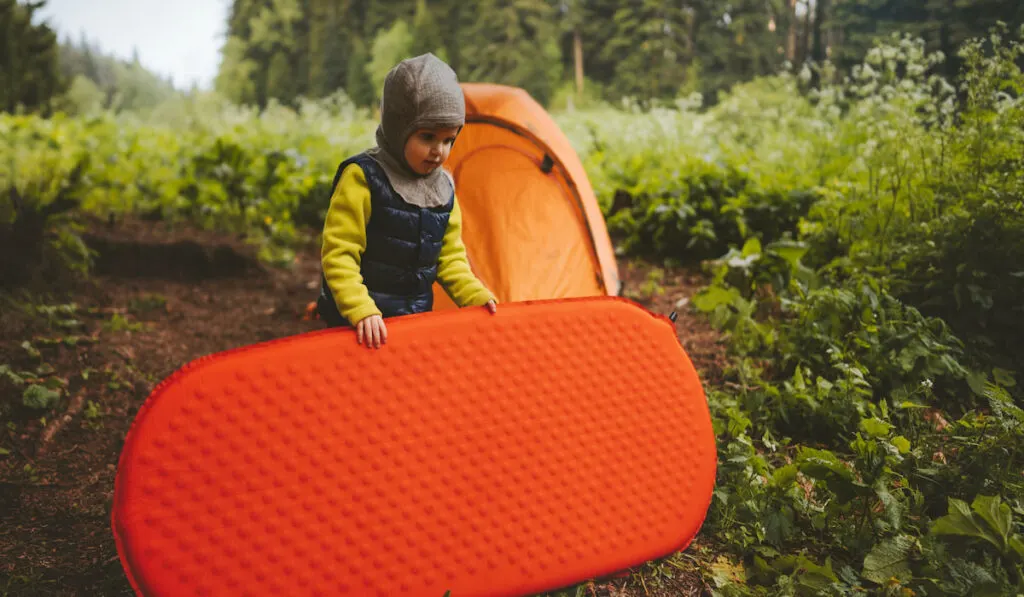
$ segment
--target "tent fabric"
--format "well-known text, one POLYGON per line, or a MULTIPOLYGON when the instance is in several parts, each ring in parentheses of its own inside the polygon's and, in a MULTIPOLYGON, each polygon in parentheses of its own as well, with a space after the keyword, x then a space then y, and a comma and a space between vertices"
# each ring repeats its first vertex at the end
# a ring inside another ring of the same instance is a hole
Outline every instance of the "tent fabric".
MULTIPOLYGON (((466 102, 466 124, 445 166, 453 175, 463 215, 463 237, 472 269, 501 302, 609 295, 618 295, 620 286, 617 263, 601 209, 578 155, 551 116, 524 89, 489 83, 462 83, 466 102)), ((456 306, 439 285, 435 285, 435 311, 456 306)))

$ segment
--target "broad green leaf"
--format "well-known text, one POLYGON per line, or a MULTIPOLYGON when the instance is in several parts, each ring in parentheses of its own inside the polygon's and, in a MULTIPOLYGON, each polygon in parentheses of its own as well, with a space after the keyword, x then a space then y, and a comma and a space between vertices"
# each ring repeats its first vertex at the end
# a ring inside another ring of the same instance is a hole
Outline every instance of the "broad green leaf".
POLYGON ((720 306, 731 304, 740 295, 736 289, 731 287, 727 289, 720 286, 710 286, 698 292, 694 297, 692 301, 695 307, 703 312, 711 312, 720 306))
POLYGON ((1009 548, 1013 551, 1022 559, 1024 559, 1024 542, 1020 535, 1016 535, 1009 539, 1008 544, 1009 548))
POLYGON ((970 371, 966 378, 969 386, 976 395, 983 398, 985 395, 986 384, 988 380, 988 377, 986 373, 977 371, 970 371))
POLYGON ((993 376, 996 382, 1003 387, 1011 388, 1017 385, 1014 377, 1011 372, 1000 368, 995 368, 993 371, 993 376))
POLYGON ((817 477, 824 478, 830 475, 835 475, 848 480, 852 480, 854 476, 853 471, 841 461, 831 451, 801 447, 797 459, 801 472, 817 477))
POLYGON ((878 584, 886 584, 892 577, 904 583, 912 578, 912 571, 910 565, 910 554, 916 543, 913 537, 906 535, 901 535, 883 541, 875 545, 865 558, 863 564, 862 575, 867 579, 878 584))
POLYGON ((786 241, 780 241, 768 245, 766 249, 782 257, 791 267, 796 268, 799 264, 801 259, 809 251, 809 246, 805 243, 786 241))
POLYGON ((906 454, 911 450, 911 445, 909 440, 902 436, 898 436, 892 439, 892 444, 896 447, 900 454, 906 454))
POLYGON ((868 419, 862 419, 860 423, 861 429, 870 436, 875 438, 886 437, 893 427, 891 424, 876 418, 872 418, 868 419))
POLYGON ((797 481, 798 469, 795 464, 787 464, 774 470, 771 476, 770 485, 776 488, 787 489, 797 481))
POLYGON ((972 510, 980 516, 998 535, 1004 545, 1008 540, 1013 530, 1012 521, 1012 514, 1008 505, 1002 503, 1000 496, 977 496, 972 504, 972 510))
POLYGON ((751 237, 745 241, 742 251, 742 257, 747 258, 754 256, 761 255, 763 252, 761 243, 757 237, 751 237))
POLYGON ((1002 540, 987 528, 979 524, 972 514, 970 507, 964 501, 954 498, 949 498, 949 505, 948 514, 938 519, 933 523, 931 531, 934 535, 959 536, 974 537, 988 542, 998 549, 1002 550, 1002 540))
POLYGON ((849 500, 856 496, 862 490, 863 486, 855 480, 854 472, 848 466, 841 462, 835 454, 826 450, 819 450, 803 447, 799 451, 796 461, 799 467, 800 472, 814 479, 821 481, 841 500, 849 500))
POLYGON ((816 589, 823 589, 838 581, 838 577, 832 569, 831 561, 827 558, 824 565, 820 565, 802 554, 781 557, 772 562, 773 569, 785 574, 795 575, 799 584, 816 589))

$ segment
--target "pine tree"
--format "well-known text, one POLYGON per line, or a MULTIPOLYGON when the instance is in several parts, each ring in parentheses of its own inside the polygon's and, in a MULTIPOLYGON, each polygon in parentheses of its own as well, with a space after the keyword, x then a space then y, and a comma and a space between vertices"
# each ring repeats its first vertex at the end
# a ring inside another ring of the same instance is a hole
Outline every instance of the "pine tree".
POLYGON ((619 0, 577 0, 577 6, 582 13, 580 21, 581 44, 584 48, 583 57, 583 69, 588 79, 595 81, 612 90, 613 95, 622 95, 616 91, 615 78, 615 69, 618 59, 613 52, 600 51, 609 43, 614 43, 623 36, 614 21, 614 16, 619 4, 619 0))
POLYGON ((325 13, 321 15, 324 21, 318 36, 320 40, 317 52, 311 52, 311 60, 316 60, 320 65, 313 95, 318 98, 347 87, 348 65, 349 59, 354 47, 353 41, 358 38, 355 33, 344 31, 343 26, 346 21, 342 15, 347 15, 348 3, 328 2, 325 13))
POLYGON ((383 30, 390 29, 397 21, 402 20, 407 24, 412 22, 415 8, 415 0, 358 0, 358 3, 365 5, 365 11, 362 16, 364 39, 373 39, 383 30))
POLYGON ((268 98, 273 98, 288 106, 296 97, 292 64, 291 66, 288 54, 284 49, 279 49, 274 53, 269 64, 266 77, 266 92, 268 98))
POLYGON ((380 30, 374 40, 370 52, 371 58, 365 69, 371 81, 375 99, 379 99, 387 73, 398 63, 403 60, 411 57, 412 36, 406 21, 400 19, 394 22, 390 28, 380 30))
POLYGON ((443 37, 443 32, 440 28, 434 11, 428 4, 427 0, 416 0, 415 13, 412 22, 412 44, 410 48, 410 53, 415 56, 430 52, 447 61, 447 53, 443 37))
POLYGON ((687 81, 687 70, 693 57, 691 36, 686 7, 676 3, 670 4, 656 0, 632 0, 626 3, 621 3, 612 17, 616 34, 601 48, 601 58, 609 64, 614 64, 614 77, 617 91, 622 94, 635 96, 639 99, 673 97, 687 81))
POLYGON ((697 16, 701 24, 696 34, 696 52, 700 59, 700 67, 702 74, 701 88, 707 101, 713 102, 718 92, 729 88, 735 83, 774 73, 781 67, 786 54, 786 38, 789 34, 788 25, 780 27, 779 22, 789 22, 788 11, 788 2, 766 3, 760 0, 736 0, 727 6, 704 1, 697 16))
POLYGON ((541 103, 546 103, 552 96, 562 76, 562 59, 558 41, 558 31, 553 7, 544 0, 514 0, 510 2, 495 0, 481 0, 475 20, 465 35, 466 43, 459 49, 464 80, 488 81, 522 87, 541 103))
POLYGON ((0 0, 0 31, 4 32, 4 48, 0 56, 0 109, 13 112, 20 106, 31 111, 38 110, 48 114, 51 99, 66 90, 66 84, 60 74, 58 41, 55 32, 45 23, 36 24, 32 22, 37 10, 45 6, 45 1, 22 5, 15 0, 0 0))
POLYGON ((354 103, 361 106, 369 106, 373 104, 376 93, 373 86, 372 81, 367 71, 367 66, 370 61, 370 55, 365 43, 360 36, 352 39, 352 48, 347 66, 347 74, 344 86, 347 94, 354 103))
POLYGON ((214 89, 235 103, 251 105, 257 103, 257 72, 259 68, 257 62, 247 57, 247 45, 244 39, 238 36, 229 36, 222 50, 222 61, 214 81, 214 89))

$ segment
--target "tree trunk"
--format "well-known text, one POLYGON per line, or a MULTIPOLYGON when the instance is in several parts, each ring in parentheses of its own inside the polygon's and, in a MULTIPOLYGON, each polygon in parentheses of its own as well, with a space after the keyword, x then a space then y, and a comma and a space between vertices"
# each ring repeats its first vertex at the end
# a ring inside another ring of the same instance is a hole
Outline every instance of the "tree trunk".
POLYGON ((796 60, 796 49, 798 29, 799 25, 796 13, 797 0, 789 0, 788 29, 786 47, 786 59, 792 63, 796 60))
POLYGON ((812 84, 815 88, 819 87, 821 80, 821 74, 820 69, 827 58, 827 44, 825 23, 828 17, 828 0, 817 0, 815 10, 813 32, 813 41, 812 58, 815 64, 818 68, 812 73, 812 84))
POLYGON ((574 27, 574 48, 575 70, 575 77, 577 92, 577 98, 580 103, 583 99, 584 85, 583 54, 582 41, 579 26, 574 27))
POLYGON ((824 57, 824 35, 822 17, 824 16, 825 0, 816 0, 812 27, 811 56, 812 61, 819 63, 823 61, 824 57))
POLYGON ((801 46, 800 51, 801 52, 800 59, 801 62, 807 62, 809 58, 810 50, 811 31, 812 23, 811 8, 809 0, 806 4, 807 8, 805 12, 802 35, 800 46, 801 46))

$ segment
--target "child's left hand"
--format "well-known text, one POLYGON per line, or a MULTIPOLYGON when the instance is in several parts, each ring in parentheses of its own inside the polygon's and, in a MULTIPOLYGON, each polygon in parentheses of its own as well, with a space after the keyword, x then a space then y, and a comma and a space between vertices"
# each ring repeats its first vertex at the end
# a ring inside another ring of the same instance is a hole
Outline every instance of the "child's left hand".
POLYGON ((497 313, 496 312, 496 303, 493 299, 487 302, 486 305, 487 309, 493 314, 497 313))

